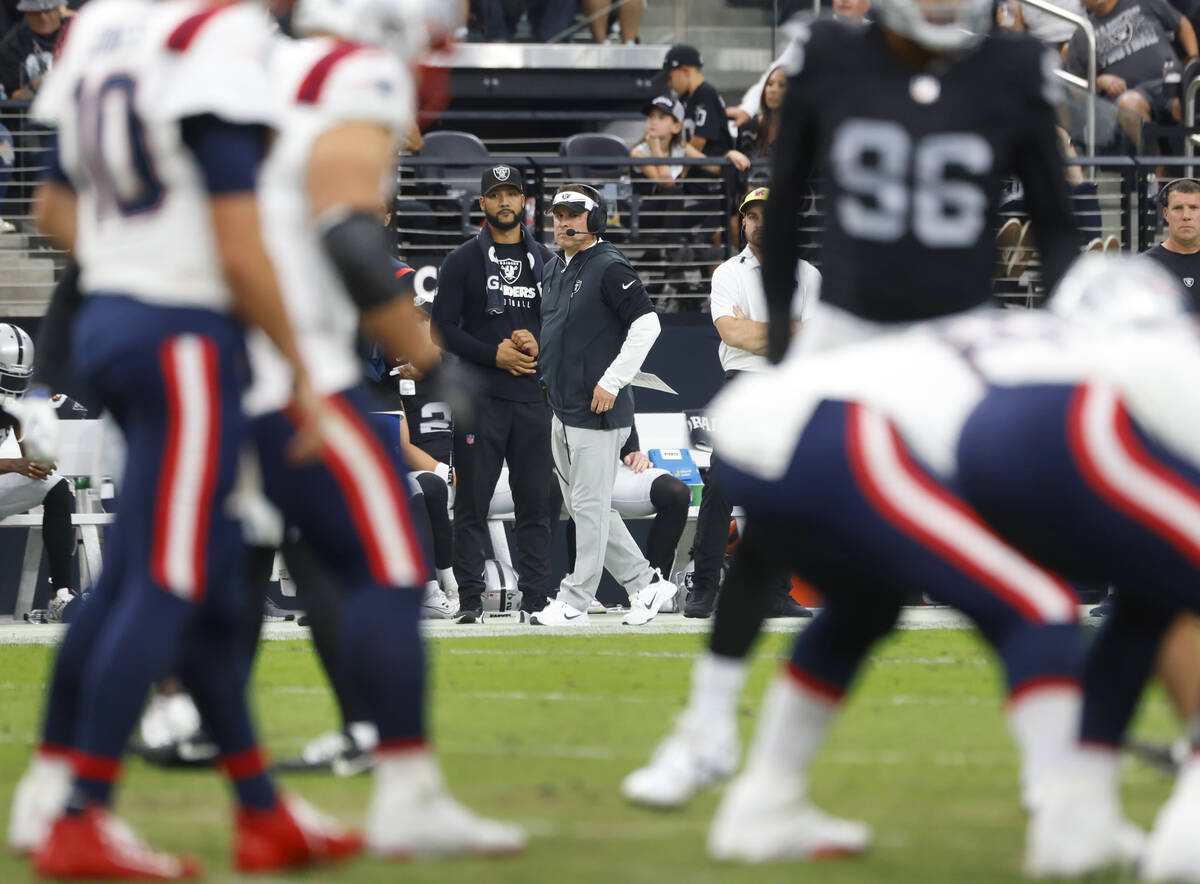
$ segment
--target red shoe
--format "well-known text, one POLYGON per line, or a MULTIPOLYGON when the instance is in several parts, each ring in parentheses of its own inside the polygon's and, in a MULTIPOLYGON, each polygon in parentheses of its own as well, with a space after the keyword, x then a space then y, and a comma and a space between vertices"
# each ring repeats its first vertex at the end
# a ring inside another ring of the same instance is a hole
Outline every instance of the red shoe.
POLYGON ((235 867, 242 872, 266 872, 349 858, 361 852, 364 843, 361 834, 346 829, 335 821, 321 814, 301 799, 291 795, 281 795, 274 808, 268 811, 239 809, 236 820, 235 851, 235 867))
POLYGON ((34 868, 37 875, 44 878, 90 880, 177 880, 195 878, 202 874, 202 866, 196 858, 173 855, 153 850, 122 821, 101 806, 93 806, 79 814, 58 816, 49 836, 35 856, 34 868))

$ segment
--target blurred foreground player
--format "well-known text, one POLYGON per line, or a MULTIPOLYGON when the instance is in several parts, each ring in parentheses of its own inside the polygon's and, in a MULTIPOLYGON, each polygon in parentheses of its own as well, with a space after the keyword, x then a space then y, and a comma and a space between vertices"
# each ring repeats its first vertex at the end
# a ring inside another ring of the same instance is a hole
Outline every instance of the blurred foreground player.
MULTIPOLYGON (((1028 592, 1014 561, 982 556, 981 533, 994 529, 1025 554, 1071 578, 1116 584, 1115 608, 1088 650, 1077 746, 1041 777, 1026 767, 1022 796, 1031 815, 1025 870, 1035 876, 1078 876, 1139 857, 1143 836, 1122 815, 1118 792, 1118 751, 1166 630, 1182 609, 1200 610, 1200 449, 1196 443, 1197 396, 1188 379, 1200 366, 1195 323, 1180 289, 1150 262, 1089 258, 1065 278, 1049 311, 1003 312, 939 321, 913 331, 789 361, 768 380, 744 386, 717 408, 728 423, 720 439, 732 454, 729 474, 751 519, 768 519, 783 531, 802 567, 831 582, 854 578, 816 550, 812 512, 779 492, 802 481, 813 495, 822 489, 807 470, 810 455, 828 443, 831 418, 845 411, 850 429, 844 452, 856 490, 901 531, 932 536, 953 528, 964 555, 988 584, 1028 592), (750 413, 783 390, 792 398, 775 423, 779 435, 770 443, 751 442, 763 422, 750 413), (940 485, 950 480, 962 502, 940 485)), ((862 612, 851 618, 831 593, 829 606, 796 645, 790 670, 772 688, 746 771, 728 792, 712 828, 711 849, 745 856, 738 842, 763 814, 791 817, 804 802, 763 784, 801 776, 837 703, 822 687, 822 672, 866 653, 872 636, 862 612)), ((1200 816, 1200 767, 1188 761, 1140 862, 1147 880, 1200 880, 1200 854, 1193 835, 1200 816)), ((1017 713, 1048 728, 1047 705, 1029 707, 1017 713)), ((931 571, 925 581, 933 594, 944 597, 945 579, 931 571)))
POLYGON ((292 28, 305 37, 275 46, 270 74, 285 102, 278 139, 264 168, 262 188, 267 246, 279 271, 285 302, 317 391, 330 407, 321 427, 320 460, 308 465, 289 464, 284 454, 298 432, 290 396, 292 369, 260 334, 250 340, 255 383, 246 398, 267 495, 343 591, 335 664, 352 684, 377 730, 375 782, 366 824, 368 848, 383 856, 502 854, 523 849, 526 837, 519 827, 485 819, 470 812, 450 796, 428 741, 425 717, 425 663, 419 625, 423 589, 429 575, 407 504, 402 472, 391 443, 370 416, 374 406, 363 383, 356 339, 359 328, 380 343, 389 357, 405 356, 427 366, 436 357, 409 295, 398 293, 387 233, 376 215, 381 183, 390 179, 398 146, 414 122, 413 86, 404 62, 428 41, 427 19, 446 13, 445 4, 411 0, 299 0, 292 13, 292 28))
MULTIPOLYGON (((315 452, 315 402, 260 238, 256 178, 274 111, 261 58, 270 36, 263 12, 248 4, 120 1, 93 6, 77 16, 61 58, 41 89, 32 116, 57 128, 57 153, 36 198, 38 225, 63 248, 73 251, 81 269, 79 292, 58 288, 47 321, 60 334, 78 300, 71 351, 76 368, 121 426, 128 448, 121 509, 106 548, 106 565, 94 599, 75 620, 59 651, 39 757, 18 787, 13 816, 26 826, 13 846, 34 852, 37 874, 62 879, 122 878, 173 879, 198 875, 198 862, 151 850, 108 811, 124 748, 151 683, 172 671, 180 674, 213 732, 237 796, 234 862, 243 871, 268 871, 349 855, 361 849, 362 839, 338 829, 300 801, 277 795, 257 746, 244 696, 250 659, 240 650, 235 632, 242 598, 240 527, 224 510, 245 428, 239 401, 244 381, 243 322, 263 329, 296 368, 297 421, 305 430, 290 454, 302 458, 315 452), (46 837, 48 795, 62 795, 69 772, 62 760, 69 749, 74 778, 64 810, 46 837)), ((53 409, 44 388, 34 387, 18 410, 27 441, 45 463, 55 452, 53 409)), ((66 361, 61 343, 42 356, 66 361)))
MULTIPOLYGON (((1057 283, 1081 245, 1070 208, 1057 142, 1054 105, 1059 96, 1054 59, 1037 41, 1020 34, 990 33, 991 0, 880 0, 879 22, 857 27, 824 20, 802 27, 788 55, 792 60, 765 223, 763 277, 770 316, 767 356, 777 363, 788 346, 797 257, 796 219, 812 182, 826 208, 822 241, 822 295, 798 346, 809 351, 894 331, 914 321, 976 309, 991 297, 997 211, 1003 180, 1014 173, 1023 182, 1047 291, 1057 283)), ((695 665, 688 707, 649 765, 624 782, 629 800, 659 806, 679 806, 702 788, 727 776, 737 767, 736 703, 747 673, 745 657, 759 631, 766 606, 758 539, 748 525, 730 568, 750 571, 740 595, 725 593, 717 607, 708 653, 695 665)))

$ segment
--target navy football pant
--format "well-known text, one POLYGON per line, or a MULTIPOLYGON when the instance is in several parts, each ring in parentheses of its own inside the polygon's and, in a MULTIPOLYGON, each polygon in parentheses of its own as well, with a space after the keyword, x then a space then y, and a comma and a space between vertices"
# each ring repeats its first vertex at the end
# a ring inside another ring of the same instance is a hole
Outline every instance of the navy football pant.
POLYGON ((1155 441, 1136 424, 1113 389, 1103 386, 1044 385, 993 389, 968 420, 960 439, 958 454, 961 489, 969 501, 1012 542, 1038 560, 1071 578, 1113 583, 1118 588, 1114 606, 1090 652, 1086 669, 1082 737, 1091 742, 1119 745, 1154 665, 1162 635, 1182 607, 1200 611, 1200 471, 1155 441))
POLYGON ((759 536, 759 549, 786 564, 822 591, 826 605, 795 643, 791 664, 793 674, 813 689, 834 699, 842 697, 872 644, 893 627, 905 597, 924 591, 967 614, 997 650, 1003 662, 1009 692, 1013 699, 1028 689, 1076 682, 1080 652, 1075 598, 1068 586, 1001 541, 974 512, 915 461, 890 423, 865 406, 828 400, 817 407, 783 476, 769 481, 723 466, 722 480, 732 500, 744 507, 759 536))
POLYGON ((171 671, 179 673, 212 730, 242 803, 267 808, 276 800, 256 745, 244 696, 249 661, 236 640, 242 605, 240 527, 224 513, 223 503, 232 486, 244 423, 240 413, 243 355, 241 330, 233 320, 204 310, 154 307, 124 297, 91 295, 76 320, 74 337, 76 365, 124 430, 128 452, 120 512, 106 548, 106 565, 99 589, 70 630, 55 673, 44 743, 57 746, 70 730, 76 774, 72 808, 109 800, 123 751, 151 684, 171 671))
POLYGON ((361 387, 327 397, 330 412, 324 425, 320 462, 301 466, 289 465, 285 453, 295 428, 286 412, 271 413, 254 420, 254 430, 267 494, 345 592, 336 659, 344 677, 355 685, 362 702, 379 729, 381 752, 423 746, 426 735, 424 704, 425 661, 419 629, 421 590, 429 577, 419 539, 408 509, 407 496, 388 440, 370 417, 371 404, 361 387))

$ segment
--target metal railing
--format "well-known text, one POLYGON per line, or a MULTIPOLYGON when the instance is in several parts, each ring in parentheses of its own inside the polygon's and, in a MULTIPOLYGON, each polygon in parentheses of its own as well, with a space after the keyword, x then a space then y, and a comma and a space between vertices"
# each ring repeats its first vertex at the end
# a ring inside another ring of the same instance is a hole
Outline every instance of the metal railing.
MULTIPOLYGON (((1087 78, 1083 88, 1087 88, 1086 121, 1085 142, 1087 146, 1087 157, 1095 157, 1096 137, 1096 113, 1097 47, 1094 27, 1087 17, 1066 11, 1048 0, 1019 0, 1022 2, 1046 13, 1074 24, 1084 32, 1088 47, 1087 68, 1087 78)), ((1059 74, 1066 82, 1076 85, 1079 78, 1060 70, 1059 74)))

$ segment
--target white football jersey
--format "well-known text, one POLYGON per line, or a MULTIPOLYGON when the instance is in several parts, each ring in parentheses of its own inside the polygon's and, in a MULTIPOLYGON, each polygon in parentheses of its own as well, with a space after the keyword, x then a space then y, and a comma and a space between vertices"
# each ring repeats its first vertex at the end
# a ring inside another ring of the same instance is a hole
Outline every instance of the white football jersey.
MULTIPOLYGON (((399 60, 385 49, 321 37, 301 40, 278 38, 271 56, 271 78, 282 108, 279 135, 263 170, 260 185, 264 238, 273 261, 302 356, 318 393, 338 392, 356 384, 362 375, 355 347, 359 312, 323 247, 309 201, 307 172, 314 145, 320 135, 344 123, 361 122, 383 125, 399 140, 414 122, 414 97, 411 79, 399 60)), ((255 332, 249 339, 254 381, 244 403, 248 413, 255 415, 280 409, 291 399, 291 369, 263 335, 255 332)), ((381 204, 389 204, 394 185, 390 169, 380 185, 381 204)))
POLYGON ((1162 444, 1200 467, 1200 395, 1193 378, 1200 376, 1200 334, 1193 322, 1180 318, 1159 325, 1103 331, 1082 327, 1045 311, 987 311, 944 320, 819 353, 798 356, 765 373, 744 376, 728 386, 714 403, 715 440, 722 457, 738 468, 765 478, 781 478, 814 409, 823 400, 856 401, 873 407, 894 421, 903 438, 930 468, 947 479, 956 473, 956 449, 963 425, 991 385, 1068 384, 1091 381, 1110 385, 1118 391, 1135 420, 1162 444))
POLYGON ((217 6, 195 0, 106 0, 86 5, 72 22, 62 55, 39 92, 31 113, 37 120, 57 128, 60 164, 78 195, 77 251, 83 291, 121 294, 157 304, 228 311, 231 299, 219 262, 211 226, 209 202, 199 166, 181 136, 180 120, 209 113, 232 123, 273 125, 274 109, 266 76, 265 52, 270 40, 269 22, 263 7, 247 2, 217 6))

